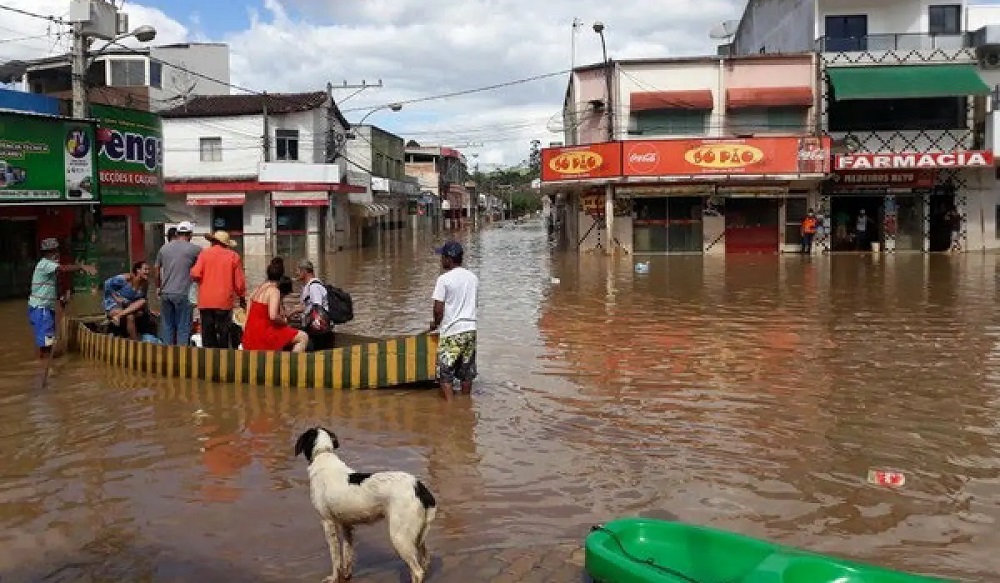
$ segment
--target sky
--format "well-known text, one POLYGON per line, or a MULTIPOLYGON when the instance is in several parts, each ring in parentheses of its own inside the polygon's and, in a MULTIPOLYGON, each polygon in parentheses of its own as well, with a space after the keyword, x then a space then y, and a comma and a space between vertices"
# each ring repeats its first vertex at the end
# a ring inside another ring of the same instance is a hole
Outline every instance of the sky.
MULTIPOLYGON (((273 92, 322 90, 328 81, 335 85, 383 82, 383 88, 369 88, 351 97, 353 90, 337 89, 333 95, 349 120, 356 124, 370 109, 397 101, 475 88, 569 69, 571 61, 571 24, 576 17, 585 24, 576 35, 576 64, 601 62, 601 42, 590 26, 602 20, 611 59, 714 54, 717 42, 707 34, 715 24, 739 17, 746 0, 664 0, 611 2, 606 0, 145 0, 125 3, 132 27, 149 23, 159 30, 155 44, 190 41, 224 42, 230 46, 231 81, 238 86, 273 92)), ((545 145, 563 140, 559 119, 569 73, 542 80, 464 96, 407 105, 397 113, 381 110, 367 117, 368 122, 425 145, 436 144, 460 148, 474 166, 514 165, 527 158, 533 138, 545 145)), ((41 57, 66 51, 70 37, 46 21, 3 11, 0 21, 0 61, 41 57)), ((60 17, 69 15, 69 0, 0 0, 0 4, 60 17)))

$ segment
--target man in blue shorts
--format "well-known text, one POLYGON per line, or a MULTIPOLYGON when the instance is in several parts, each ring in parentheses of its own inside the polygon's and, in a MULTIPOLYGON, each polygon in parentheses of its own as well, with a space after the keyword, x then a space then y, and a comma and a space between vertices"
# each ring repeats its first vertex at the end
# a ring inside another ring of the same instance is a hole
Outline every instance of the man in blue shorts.
POLYGON ((448 401, 452 398, 456 378, 461 384, 461 392, 465 395, 471 394, 472 382, 477 375, 476 360, 476 345, 478 286, 478 277, 463 267, 464 250, 458 241, 448 241, 435 252, 441 256, 441 265, 445 272, 438 277, 432 296, 433 302, 433 319, 430 330, 439 330, 440 337, 437 358, 437 377, 443 397, 448 401))
POLYGON ((34 334, 35 344, 39 351, 39 357, 44 358, 51 353, 55 342, 56 318, 56 305, 59 300, 58 285, 58 273, 82 271, 94 276, 97 271, 93 266, 77 265, 60 265, 59 244, 55 238, 46 238, 41 243, 40 248, 42 257, 37 263, 32 276, 30 295, 28 301, 28 315, 34 334))

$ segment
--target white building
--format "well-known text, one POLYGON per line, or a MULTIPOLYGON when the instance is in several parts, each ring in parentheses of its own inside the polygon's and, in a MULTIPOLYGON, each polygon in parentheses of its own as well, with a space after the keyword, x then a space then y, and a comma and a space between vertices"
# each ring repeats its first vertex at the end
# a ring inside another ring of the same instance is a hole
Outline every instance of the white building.
POLYGON ((326 91, 294 94, 212 96, 192 98, 187 104, 162 112, 165 150, 164 159, 168 213, 172 216, 188 216, 196 222, 196 233, 202 234, 219 229, 227 230, 236 239, 244 256, 262 258, 273 255, 291 258, 317 258, 324 252, 344 247, 349 225, 347 193, 362 191, 345 183, 344 158, 338 158, 348 124, 326 91))
POLYGON ((1000 248, 1000 197, 995 178, 993 115, 989 95, 1000 78, 1000 33, 991 24, 1000 25, 1000 13, 995 6, 980 6, 963 1, 944 3, 934 0, 749 0, 731 44, 720 47, 720 53, 740 55, 815 51, 819 54, 820 128, 834 138, 833 175, 824 184, 818 205, 821 213, 833 219, 832 236, 819 244, 835 250, 851 249, 850 233, 861 208, 874 218, 879 248, 885 251, 961 251, 1000 248))

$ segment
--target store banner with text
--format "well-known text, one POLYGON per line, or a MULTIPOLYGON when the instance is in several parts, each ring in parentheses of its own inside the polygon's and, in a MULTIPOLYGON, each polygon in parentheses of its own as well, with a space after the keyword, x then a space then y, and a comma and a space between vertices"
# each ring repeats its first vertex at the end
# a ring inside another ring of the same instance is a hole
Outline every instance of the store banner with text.
POLYGON ((690 139, 635 141, 623 142, 623 165, 624 176, 681 176, 704 175, 825 174, 830 170, 830 138, 804 137, 764 137, 759 138, 709 139, 690 139))
POLYGON ((90 111, 98 121, 96 136, 98 148, 97 167, 101 188, 103 205, 165 205, 165 196, 163 190, 163 150, 161 117, 150 112, 94 104, 90 111))
POLYGON ((7 203, 96 202, 100 192, 95 184, 94 130, 91 123, 12 113, 0 113, 0 202, 7 203))
POLYGON ((579 146, 548 148, 542 150, 541 178, 543 182, 617 177, 621 175, 622 143, 618 142, 611 142, 579 146))

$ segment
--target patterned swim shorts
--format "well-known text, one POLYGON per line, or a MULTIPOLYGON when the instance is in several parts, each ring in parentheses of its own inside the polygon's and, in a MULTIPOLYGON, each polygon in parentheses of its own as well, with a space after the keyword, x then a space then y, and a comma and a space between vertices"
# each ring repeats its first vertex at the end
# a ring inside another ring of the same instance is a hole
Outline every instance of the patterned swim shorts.
POLYGON ((476 359, 476 331, 470 331, 440 338, 437 355, 437 375, 439 383, 448 384, 453 384, 456 379, 460 381, 471 381, 477 376, 476 359))

